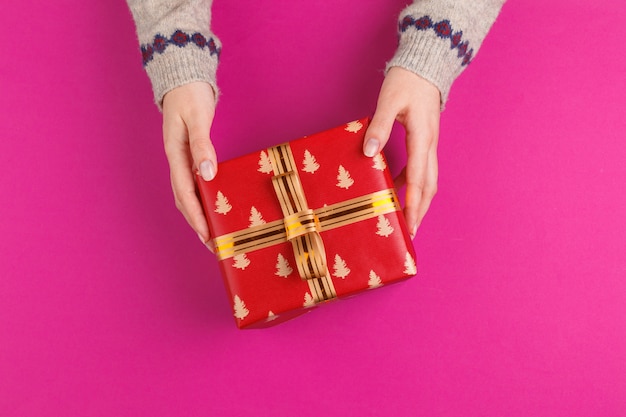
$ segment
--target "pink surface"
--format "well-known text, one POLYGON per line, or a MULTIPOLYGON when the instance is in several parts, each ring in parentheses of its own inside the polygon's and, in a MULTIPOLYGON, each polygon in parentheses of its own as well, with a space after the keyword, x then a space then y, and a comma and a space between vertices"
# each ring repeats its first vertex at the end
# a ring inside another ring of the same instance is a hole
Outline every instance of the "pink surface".
MULTIPOLYGON (((440 143, 440 190, 415 242, 420 265, 420 278, 328 306, 289 323, 264 331, 237 331, 215 262, 174 207, 161 141, 160 122, 140 60, 131 18, 123 2, 27 1, 5 3, 0 18, 1 217, 0 228, 0 416, 314 416, 614 416, 626 414, 626 161, 624 104, 626 64, 622 44, 626 34, 626 10, 620 1, 510 1, 475 61, 455 84, 442 121, 440 143)), ((213 25, 225 45, 219 79, 223 92, 213 133, 222 160, 327 128, 372 112, 382 75, 380 71, 396 44, 395 19, 403 1, 268 2, 216 0, 213 25)), ((399 134, 389 149, 396 172, 404 156, 399 134)))

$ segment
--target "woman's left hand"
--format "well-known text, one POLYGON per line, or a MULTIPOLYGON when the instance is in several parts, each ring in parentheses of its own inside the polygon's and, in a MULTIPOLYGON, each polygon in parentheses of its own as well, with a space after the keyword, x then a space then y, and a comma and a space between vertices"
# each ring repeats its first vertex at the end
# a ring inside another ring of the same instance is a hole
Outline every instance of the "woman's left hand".
POLYGON ((375 113, 366 133, 363 149, 366 156, 373 157, 381 151, 389 139, 393 125, 396 120, 404 126, 406 132, 407 164, 395 181, 398 188, 406 184, 406 195, 404 212, 408 228, 413 239, 426 213, 437 190, 438 172, 437 147, 439 132, 441 98, 438 88, 433 84, 412 72, 399 67, 392 67, 388 72, 381 88, 375 113))

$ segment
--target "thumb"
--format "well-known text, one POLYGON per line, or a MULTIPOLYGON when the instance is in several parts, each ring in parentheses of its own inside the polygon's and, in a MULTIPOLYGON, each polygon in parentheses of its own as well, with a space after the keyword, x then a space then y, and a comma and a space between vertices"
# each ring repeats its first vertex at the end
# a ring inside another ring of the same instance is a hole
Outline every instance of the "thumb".
POLYGON ((396 115, 388 106, 379 104, 365 134, 363 149, 364 154, 369 157, 372 157, 380 153, 388 141, 392 130, 396 115))
POLYGON ((215 149, 211 141, 210 135, 210 131, 213 119, 213 114, 204 114, 194 118, 187 124, 189 139, 189 145, 194 167, 199 171, 200 175, 205 181, 209 181, 213 179, 217 173, 217 159, 215 149))

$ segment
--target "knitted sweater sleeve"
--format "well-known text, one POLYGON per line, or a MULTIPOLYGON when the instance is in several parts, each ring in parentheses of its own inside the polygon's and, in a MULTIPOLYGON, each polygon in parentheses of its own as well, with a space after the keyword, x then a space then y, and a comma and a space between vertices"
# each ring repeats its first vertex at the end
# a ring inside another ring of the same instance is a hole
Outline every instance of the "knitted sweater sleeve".
POLYGON ((220 42, 210 30, 211 12, 211 0, 126 0, 134 18, 143 61, 143 65, 151 81, 156 104, 161 108, 163 97, 166 93, 176 87, 195 81, 209 82, 217 96, 216 73, 221 46, 220 42))
POLYGON ((471 62, 496 18, 505 0, 415 0, 412 4, 405 8, 400 15, 398 26, 399 36, 399 46, 394 56, 387 65, 387 69, 396 66, 404 68, 417 74, 437 86, 441 94, 442 107, 446 103, 452 83, 471 62))

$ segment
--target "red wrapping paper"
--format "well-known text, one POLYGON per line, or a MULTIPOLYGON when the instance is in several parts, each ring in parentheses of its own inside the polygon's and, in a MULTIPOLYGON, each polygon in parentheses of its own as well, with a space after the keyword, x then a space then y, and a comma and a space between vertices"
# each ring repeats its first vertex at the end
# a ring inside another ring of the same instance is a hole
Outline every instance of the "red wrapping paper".
MULTIPOLYGON (((365 290, 376 288, 411 277, 416 273, 415 254, 401 209, 318 233, 323 241, 328 269, 338 298, 349 296, 365 290)), ((289 145, 309 208, 315 210, 384 190, 393 189, 393 182, 383 154, 370 159, 362 154, 362 146, 368 120, 364 119, 313 135, 292 141, 289 145)), ((305 313, 315 306, 309 284, 299 276, 292 244, 287 241, 220 260, 220 266, 237 325, 241 328, 265 327, 276 324, 305 313)), ((278 220, 284 217, 272 183, 273 172, 267 149, 220 163, 218 173, 214 180, 207 182, 198 177, 198 184, 211 235, 214 238, 278 220)))

